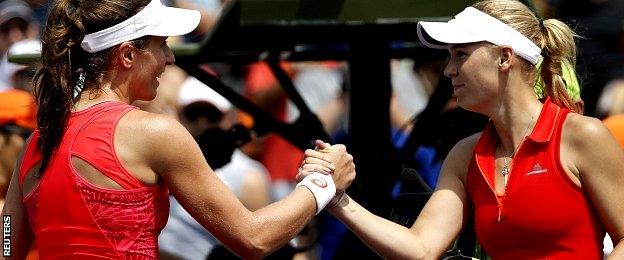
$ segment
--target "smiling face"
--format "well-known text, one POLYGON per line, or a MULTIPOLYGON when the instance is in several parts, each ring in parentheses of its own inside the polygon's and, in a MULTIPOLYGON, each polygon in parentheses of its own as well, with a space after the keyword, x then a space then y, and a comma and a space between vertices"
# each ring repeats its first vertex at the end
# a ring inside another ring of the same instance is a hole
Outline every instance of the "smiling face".
POLYGON ((132 79, 131 89, 130 89, 133 100, 141 100, 148 101, 154 99, 156 96, 156 91, 159 85, 159 78, 164 71, 166 66, 174 63, 174 57, 172 52, 166 42, 167 37, 161 37, 151 36, 143 49, 137 49, 136 61, 133 66, 131 75, 132 79))
POLYGON ((452 79, 452 83, 454 88, 454 94, 457 98, 458 105, 467 110, 481 113, 485 113, 487 107, 491 107, 491 102, 495 102, 498 91, 499 81, 499 68, 500 60, 496 54, 497 46, 483 42, 476 43, 451 45, 449 51, 451 55, 450 59, 445 69, 444 74, 452 79))

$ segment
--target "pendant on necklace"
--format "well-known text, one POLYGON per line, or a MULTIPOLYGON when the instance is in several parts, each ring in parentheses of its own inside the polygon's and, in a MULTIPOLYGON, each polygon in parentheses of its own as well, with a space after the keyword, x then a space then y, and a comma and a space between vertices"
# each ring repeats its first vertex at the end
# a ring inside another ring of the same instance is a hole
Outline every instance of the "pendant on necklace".
POLYGON ((501 173, 503 176, 507 176, 509 173, 509 167, 510 166, 507 165, 503 166, 503 167, 501 171, 501 173))
POLYGON ((509 172, 509 165, 507 164, 508 165, 504 165, 501 171, 502 176, 503 174, 504 180, 504 187, 507 187, 508 176, 509 172))

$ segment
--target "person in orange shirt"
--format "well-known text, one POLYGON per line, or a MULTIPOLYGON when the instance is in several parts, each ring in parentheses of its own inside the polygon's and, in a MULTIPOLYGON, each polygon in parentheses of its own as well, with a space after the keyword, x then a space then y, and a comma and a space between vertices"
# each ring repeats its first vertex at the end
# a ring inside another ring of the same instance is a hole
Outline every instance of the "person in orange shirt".
POLYGON ((35 101, 31 94, 25 91, 17 89, 11 89, 6 91, 0 92, 0 125, 8 125, 13 124, 32 131, 36 125, 36 110, 35 101))
MULTIPOLYGON (((28 76, 34 68, 5 62, 4 67, 11 81, 12 87, 0 91, 0 195, 3 203, 8 187, 10 176, 13 171, 20 151, 29 134, 33 131, 36 126, 36 105, 33 96, 25 90, 30 89, 28 85, 32 78, 28 76)), ((11 50, 23 46, 22 42, 18 42, 13 45, 11 50)))
POLYGON ((623 148, 624 148, 624 114, 616 114, 618 115, 613 115, 608 117, 603 120, 603 122, 607 128, 608 128, 611 133, 623 148))

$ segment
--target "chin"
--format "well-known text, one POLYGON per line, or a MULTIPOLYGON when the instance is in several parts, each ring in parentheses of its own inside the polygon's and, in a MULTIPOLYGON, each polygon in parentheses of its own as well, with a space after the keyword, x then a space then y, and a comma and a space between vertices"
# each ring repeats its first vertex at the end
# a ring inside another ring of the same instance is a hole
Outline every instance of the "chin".
POLYGON ((154 100, 154 98, 137 98, 139 99, 135 99, 132 103, 135 105, 140 106, 138 107, 143 107, 147 104, 154 100))
POLYGON ((156 97, 156 92, 152 93, 145 93, 145 95, 140 96, 135 99, 137 101, 153 101, 156 97))

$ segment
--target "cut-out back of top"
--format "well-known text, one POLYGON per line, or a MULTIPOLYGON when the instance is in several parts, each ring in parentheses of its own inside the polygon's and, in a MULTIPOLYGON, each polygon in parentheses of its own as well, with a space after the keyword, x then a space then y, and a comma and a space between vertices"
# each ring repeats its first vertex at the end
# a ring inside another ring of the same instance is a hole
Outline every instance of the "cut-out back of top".
MULTIPOLYGON (((114 136, 117 123, 128 112, 136 108, 124 103, 112 101, 98 104, 79 112, 72 113, 60 145, 53 155, 48 166, 36 186, 24 199, 31 226, 37 241, 36 245, 42 258, 64 258, 70 255, 96 257, 109 259, 130 258, 157 258, 157 236, 166 223, 168 212, 168 191, 164 185, 146 186, 123 167, 114 150, 114 136), (96 186, 91 182, 95 179, 99 180, 96 186)), ((40 135, 36 132, 27 145, 20 169, 20 183, 23 187, 25 178, 31 179, 32 170, 42 160, 37 144, 40 135)))

